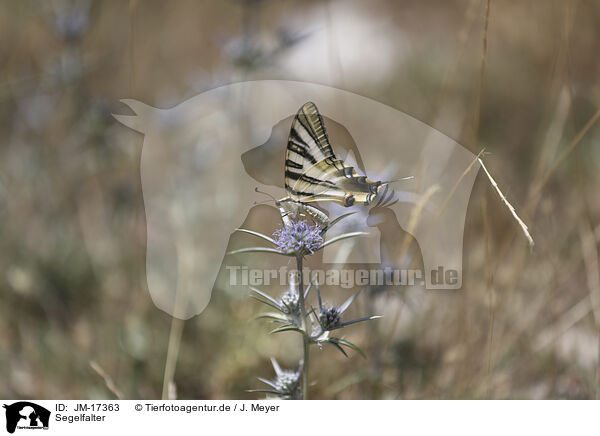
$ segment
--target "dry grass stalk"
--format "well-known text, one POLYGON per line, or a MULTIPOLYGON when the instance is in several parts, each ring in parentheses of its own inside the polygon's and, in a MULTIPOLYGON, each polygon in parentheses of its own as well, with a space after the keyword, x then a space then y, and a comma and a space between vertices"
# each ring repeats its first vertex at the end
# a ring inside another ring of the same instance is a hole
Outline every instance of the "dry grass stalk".
POLYGON ((473 125, 474 131, 474 144, 477 144, 479 138, 479 134, 481 110, 481 103, 483 91, 483 84, 485 73, 487 55, 488 39, 489 18, 490 8, 490 0, 486 0, 483 35, 482 46, 482 53, 480 63, 479 88, 477 96, 477 100, 475 108, 475 117, 473 125))
POLYGON ((184 321, 178 318, 174 317, 172 319, 169 337, 167 355, 165 366, 163 381, 162 400, 166 400, 170 399, 171 388, 171 384, 174 384, 174 376, 180 347, 184 321))
POLYGON ((112 378, 96 361, 93 360, 89 362, 90 367, 101 377, 102 377, 107 388, 110 392, 114 394, 117 399, 122 400, 124 397, 122 393, 116 386, 112 378))
POLYGON ((579 229, 583 258, 585 269, 591 307, 598 335, 598 360, 596 370, 596 399, 600 399, 600 280, 599 257, 594 235, 592 228, 588 220, 583 219, 579 226, 579 229))
POLYGON ((554 163, 534 189, 531 198, 535 201, 550 178, 567 157, 577 146, 588 131, 600 118, 600 110, 599 108, 586 124, 561 153, 554 163))
POLYGON ((478 160, 489 180, 501 199, 507 207, 521 228, 523 232, 529 243, 530 248, 533 248, 534 244, 534 241, 530 234, 527 226, 517 214, 514 207, 510 203, 506 198, 500 189, 498 185, 489 172, 480 157, 478 160))
POLYGON ((558 321, 552 324, 550 328, 543 331, 533 343, 533 350, 538 352, 553 343, 568 330, 587 316, 592 309, 592 305, 589 295, 582 299, 564 313, 558 321))
POLYGON ((484 196, 482 203, 482 219, 484 228, 486 261, 485 263, 486 281, 486 286, 489 296, 488 302, 489 324, 487 339, 488 345, 487 368, 487 395, 488 399, 491 398, 491 378, 493 366, 493 336, 495 321, 495 308, 496 306, 495 291, 493 287, 493 279, 494 275, 491 266, 491 246, 490 242, 491 238, 491 234, 486 200, 484 196))

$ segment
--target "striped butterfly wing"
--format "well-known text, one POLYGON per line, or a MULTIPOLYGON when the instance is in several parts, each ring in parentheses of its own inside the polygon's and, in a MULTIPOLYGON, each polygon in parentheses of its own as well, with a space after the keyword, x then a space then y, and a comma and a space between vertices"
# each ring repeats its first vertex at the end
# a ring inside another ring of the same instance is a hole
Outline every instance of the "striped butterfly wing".
POLYGON ((314 103, 308 102, 302 106, 295 117, 291 127, 286 153, 285 170, 285 187, 288 194, 292 199, 302 202, 323 201, 343 197, 344 193, 336 184, 336 180, 346 167, 344 163, 336 158, 328 137, 323 120, 314 103))

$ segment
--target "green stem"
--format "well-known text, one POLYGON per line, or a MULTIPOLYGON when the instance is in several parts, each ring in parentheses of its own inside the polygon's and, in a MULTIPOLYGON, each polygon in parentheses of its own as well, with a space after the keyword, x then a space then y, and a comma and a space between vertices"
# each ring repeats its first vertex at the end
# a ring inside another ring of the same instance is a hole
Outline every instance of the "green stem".
POLYGON ((307 317, 304 296, 305 289, 304 288, 303 274, 302 270, 303 266, 303 260, 301 255, 297 255, 296 258, 299 277, 299 303, 303 328, 304 332, 303 339, 303 372, 302 377, 303 381, 302 394, 304 400, 308 400, 309 374, 309 329, 309 321, 307 317))

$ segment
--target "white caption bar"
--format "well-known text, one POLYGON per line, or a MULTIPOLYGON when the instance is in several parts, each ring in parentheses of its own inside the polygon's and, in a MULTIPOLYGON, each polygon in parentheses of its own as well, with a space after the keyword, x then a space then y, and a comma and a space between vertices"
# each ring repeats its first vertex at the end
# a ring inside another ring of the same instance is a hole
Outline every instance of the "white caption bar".
POLYGON ((482 435, 533 434, 558 435, 597 432, 599 401, 307 401, 143 401, 38 401, 6 400, 0 433, 5 430, 16 435, 41 434, 32 431, 44 429, 43 435, 91 435, 122 434, 126 431, 135 431, 139 434, 219 434, 225 430, 245 435, 263 435, 267 433, 300 434, 318 433, 337 434, 341 436, 358 435, 388 434, 392 431, 405 434, 482 435))

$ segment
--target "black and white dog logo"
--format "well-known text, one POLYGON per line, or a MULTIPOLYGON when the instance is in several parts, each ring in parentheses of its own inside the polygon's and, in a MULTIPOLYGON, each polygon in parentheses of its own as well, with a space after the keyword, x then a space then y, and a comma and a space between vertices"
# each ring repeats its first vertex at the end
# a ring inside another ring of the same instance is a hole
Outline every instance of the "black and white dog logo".
POLYGON ((51 412, 45 408, 34 403, 25 401, 21 401, 8 405, 2 405, 6 410, 6 428, 9 433, 13 433, 17 429, 48 429, 50 416, 51 412))

